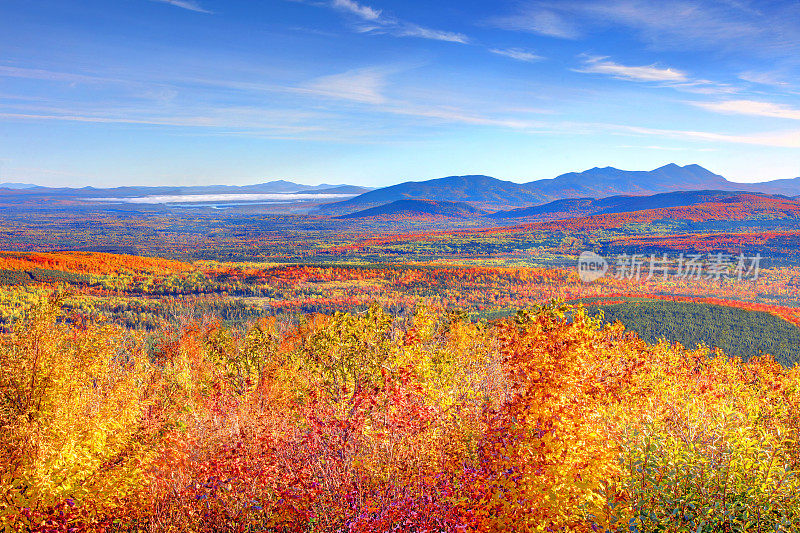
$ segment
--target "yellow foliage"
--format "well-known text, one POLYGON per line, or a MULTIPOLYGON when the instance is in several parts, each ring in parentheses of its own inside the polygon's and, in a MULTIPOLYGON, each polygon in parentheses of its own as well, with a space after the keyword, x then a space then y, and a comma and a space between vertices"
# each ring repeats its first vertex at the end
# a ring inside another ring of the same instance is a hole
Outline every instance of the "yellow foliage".
POLYGON ((108 326, 92 328, 78 335, 74 329, 56 322, 56 302, 34 307, 28 320, 0 342, 0 423, 0 522, 9 530, 15 522, 19 527, 18 509, 27 508, 33 513, 43 512, 67 499, 72 503, 108 510, 122 505, 140 490, 145 480, 145 471, 153 454, 138 437, 141 432, 140 421, 145 404, 140 391, 147 377, 147 365, 138 355, 136 346, 127 345, 120 329, 108 326))

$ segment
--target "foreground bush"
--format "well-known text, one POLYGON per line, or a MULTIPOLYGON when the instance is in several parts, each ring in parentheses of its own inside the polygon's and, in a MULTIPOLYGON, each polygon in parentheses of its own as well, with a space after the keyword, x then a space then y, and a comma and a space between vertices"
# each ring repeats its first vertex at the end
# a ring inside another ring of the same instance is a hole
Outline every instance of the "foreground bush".
POLYGON ((235 330, 211 321, 188 323, 141 338, 109 325, 65 326, 57 318, 58 302, 40 305, 1 343, 0 518, 6 531, 787 531, 800 519, 797 440, 800 417, 798 373, 761 357, 746 363, 720 355, 663 344, 651 347, 625 331, 555 303, 494 324, 471 323, 456 313, 417 312, 414 316, 391 316, 376 308, 361 315, 310 316, 297 324, 266 319, 235 330))

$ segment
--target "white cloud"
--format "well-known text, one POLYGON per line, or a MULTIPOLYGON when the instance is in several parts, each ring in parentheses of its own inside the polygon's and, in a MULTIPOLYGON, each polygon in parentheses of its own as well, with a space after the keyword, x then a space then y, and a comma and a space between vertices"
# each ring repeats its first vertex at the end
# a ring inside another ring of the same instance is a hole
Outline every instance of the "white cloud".
POLYGON ((694 139, 719 142, 787 148, 800 148, 800 130, 755 133, 749 134, 727 134, 687 130, 668 130, 629 126, 617 126, 622 131, 627 131, 633 133, 671 138, 694 139))
POLYGON ((213 14, 212 12, 200 6, 198 3, 191 0, 153 0, 155 1, 172 5, 177 7, 196 12, 208 14, 213 14))
POLYGON ((675 89, 690 93, 711 95, 732 94, 739 92, 739 88, 723 83, 714 82, 709 80, 693 80, 682 83, 670 83, 669 86, 675 89))
POLYGON ((730 100, 719 102, 691 102, 691 104, 711 111, 728 114, 732 114, 758 116, 787 119, 800 120, 800 109, 780 104, 748 100, 730 100))
POLYGON ((386 77, 389 72, 385 69, 369 68, 351 70, 343 73, 320 77, 300 88, 296 91, 328 97, 372 104, 381 104, 386 100, 383 94, 386 84, 386 77))
POLYGON ((589 58, 582 69, 576 69, 577 72, 603 74, 622 79, 647 82, 687 82, 689 79, 686 74, 680 71, 669 68, 661 68, 654 65, 644 66, 628 66, 619 64, 604 58, 589 58))
POLYGON ((710 152, 717 151, 716 149, 710 148, 696 148, 678 147, 672 146, 650 145, 645 146, 639 145, 622 145, 618 148, 629 149, 634 149, 639 150, 646 149, 650 150, 669 151, 687 151, 710 152))
POLYGON ((777 54, 796 56, 800 39, 800 5, 795 2, 760 2, 757 9, 750 8, 751 1, 658 0, 526 0, 514 14, 490 19, 489 23, 506 29, 572 39, 611 28, 631 33, 654 49, 715 50, 725 49, 742 51, 748 55, 759 55, 773 57, 777 54))
POLYGON ((401 20, 384 14, 382 10, 358 2, 354 0, 332 0, 327 3, 311 3, 314 5, 332 8, 356 16, 360 21, 353 26, 354 30, 360 33, 388 34, 400 37, 414 37, 432 40, 465 44, 469 42, 468 37, 464 34, 425 27, 411 22, 401 20))
POLYGON ((241 130, 255 130, 284 133, 294 133, 320 130, 326 116, 292 110, 267 110, 256 107, 213 107, 200 109, 184 110, 175 109, 173 113, 155 113, 149 108, 129 108, 123 111, 109 112, 104 109, 30 107, 10 110, 0 108, 0 119, 46 121, 60 121, 105 124, 127 124, 161 126, 170 126, 186 128, 225 128, 241 130))
POLYGON ((360 4, 352 0, 334 0, 331 5, 335 8, 355 15, 365 20, 376 21, 381 18, 381 11, 372 7, 360 4))
POLYGON ((465 44, 469 42, 468 36, 460 33, 443 31, 427 28, 413 24, 403 24, 396 32, 397 36, 410 37, 417 37, 427 39, 465 44))
POLYGON ((765 32, 753 21, 757 19, 750 13, 744 16, 735 9, 717 4, 683 0, 663 0, 659 2, 644 0, 614 0, 606 2, 565 2, 564 8, 607 24, 618 24, 638 30, 644 38, 657 48, 715 48, 722 44, 736 43, 742 39, 756 38, 765 32))
POLYGON ((124 83, 123 80, 101 77, 47 70, 5 66, 0 65, 0 76, 7 77, 30 79, 59 82, 74 83, 124 83))
POLYGON ((747 71, 739 74, 739 78, 747 82, 780 87, 787 87, 791 85, 781 78, 781 74, 768 72, 761 72, 747 71))
POLYGON ((515 118, 508 118, 474 114, 456 108, 438 107, 424 107, 420 106, 396 104, 384 108, 381 110, 395 114, 434 119, 446 122, 485 126, 491 126, 522 130, 530 130, 547 126, 540 121, 522 120, 515 118))
POLYGON ((503 29, 526 32, 566 39, 578 39, 582 34, 574 23, 552 10, 531 7, 513 15, 493 18, 488 22, 492 25, 503 29))
POLYGON ((513 59, 526 62, 533 62, 543 60, 544 58, 532 52, 518 48, 502 49, 498 49, 489 49, 489 52, 500 55, 512 58, 513 59))

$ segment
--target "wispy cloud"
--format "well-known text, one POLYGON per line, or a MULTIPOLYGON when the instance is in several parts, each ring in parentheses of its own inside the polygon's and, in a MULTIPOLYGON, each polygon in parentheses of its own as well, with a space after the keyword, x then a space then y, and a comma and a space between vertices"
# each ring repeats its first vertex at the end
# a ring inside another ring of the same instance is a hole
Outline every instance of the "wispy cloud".
POLYGON ((536 62, 544 59, 544 57, 523 49, 517 48, 502 49, 492 48, 489 52, 511 58, 519 61, 528 62, 536 62))
POLYGON ((704 50, 735 49, 749 55, 797 54, 800 40, 800 5, 795 2, 760 2, 755 10, 748 1, 661 0, 657 2, 650 0, 529 0, 511 14, 490 19, 489 23, 504 29, 529 32, 560 38, 577 39, 612 27, 628 29, 630 34, 655 49, 704 50))
POLYGON ((312 5, 331 8, 356 18, 358 23, 353 26, 358 33, 388 34, 400 37, 410 37, 464 44, 469 43, 469 38, 461 33, 430 28, 411 22, 402 20, 386 14, 380 9, 352 0, 331 0, 325 3, 317 2, 307 2, 312 5))
POLYGON ((755 145, 784 148, 800 148, 800 130, 796 130, 742 134, 733 134, 686 130, 671 130, 629 126, 622 126, 619 130, 646 135, 653 135, 665 138, 677 138, 729 143, 755 145))
POLYGON ((334 0, 331 5, 335 8, 355 15, 365 20, 372 21, 378 21, 381 17, 381 10, 370 7, 371 6, 362 5, 352 0, 334 0))
POLYGON ((682 83, 668 83, 669 87, 685 92, 709 95, 728 95, 740 92, 740 88, 729 84, 716 82, 709 80, 697 79, 693 79, 682 83))
POLYGON ((18 78, 70 83, 120 83, 124 80, 99 76, 71 73, 41 69, 5 66, 0 65, 0 76, 18 78))
POLYGON ((768 117, 785 119, 800 120, 800 108, 794 108, 786 105, 752 100, 729 100, 718 102, 689 102, 693 105, 710 111, 727 114, 747 115, 768 117))
POLYGON ((683 71, 672 68, 659 66, 655 64, 647 65, 637 65, 633 66, 620 64, 606 57, 584 56, 584 66, 572 70, 580 73, 605 75, 623 80, 647 83, 653 83, 660 87, 667 87, 684 92, 713 95, 732 94, 738 92, 737 88, 728 84, 716 82, 709 80, 691 78, 688 74, 683 71))
POLYGON ((410 105, 402 103, 395 103, 384 107, 383 111, 394 114, 425 118, 450 123, 497 127, 529 131, 548 126, 541 121, 527 120, 470 112, 451 107, 410 105))
POLYGON ((404 37, 415 37, 433 40, 466 44, 470 41, 467 36, 461 33, 444 31, 432 29, 409 23, 403 23, 397 28, 396 35, 404 37))
POLYGON ((213 14, 213 12, 204 8, 197 3, 191 0, 155 0, 153 1, 169 4, 177 7, 196 12, 208 14, 213 14))
MULTIPOLYGON (((387 71, 364 69, 319 78, 302 87, 287 89, 294 93, 348 100, 369 106, 371 112, 415 117, 414 129, 424 124, 447 123, 510 129, 528 134, 575 135, 616 135, 653 137, 659 140, 677 139, 711 143, 740 144, 787 148, 800 148, 800 130, 747 133, 723 133, 706 131, 661 129, 620 124, 550 121, 520 118, 518 114, 511 116, 488 109, 480 113, 455 107, 428 105, 389 99, 383 92, 387 71)), ((57 121, 105 124, 122 124, 187 128, 216 135, 235 135, 302 140, 320 139, 335 142, 344 142, 355 137, 366 143, 381 132, 373 130, 361 132, 348 115, 329 110, 325 113, 297 111, 289 108, 268 110, 256 107, 222 107, 158 114, 149 109, 132 109, 112 114, 100 110, 31 108, 26 110, 0 110, 0 120, 57 121)), ((645 148, 659 149, 665 145, 654 144, 645 148)), ((701 145, 698 149, 714 148, 701 145)))
POLYGON ((669 68, 662 68, 654 65, 638 66, 628 66, 619 64, 612 61, 605 57, 594 57, 586 60, 585 65, 581 68, 576 70, 577 72, 609 75, 621 79, 645 82, 685 82, 689 81, 688 76, 683 72, 669 68))
POLYGON ((103 124, 127 124, 147 126, 166 126, 186 128, 217 129, 235 129, 243 131, 290 133, 317 131, 322 129, 327 116, 322 114, 285 109, 281 110, 268 110, 257 107, 222 106, 188 110, 176 109, 159 113, 143 108, 130 108, 112 113, 105 110, 77 106, 73 108, 30 107, 23 109, 0 109, 0 119, 34 121, 58 121, 103 124))
POLYGON ((641 149, 664 151, 686 151, 709 152, 717 151, 717 149, 711 148, 697 148, 677 147, 673 146, 651 145, 641 146, 643 145, 622 145, 618 148, 629 149, 643 150, 641 149))
POLYGON ((564 39, 577 39, 582 36, 582 32, 571 18, 560 13, 555 9, 550 9, 542 3, 529 4, 516 13, 492 18, 488 20, 489 25, 506 30, 515 31, 520 31, 564 39))
POLYGON ((379 104, 383 103, 387 100, 383 94, 386 85, 386 78, 390 71, 386 69, 376 68, 353 69, 343 73, 320 77, 305 85, 296 89, 299 92, 309 93, 339 99, 349 100, 362 103, 379 104))
POLYGON ((656 48, 703 49, 716 48, 722 45, 735 44, 743 39, 749 39, 758 37, 765 32, 756 21, 757 17, 751 12, 743 13, 731 3, 702 2, 694 0, 663 0, 656 2, 645 0, 612 0, 607 2, 564 2, 563 8, 577 15, 588 18, 587 22, 602 25, 620 25, 635 29, 643 39, 656 48))
POLYGON ((503 29, 533 33, 553 37, 567 39, 577 39, 583 34, 572 21, 553 10, 532 5, 513 15, 495 17, 489 20, 489 24, 503 29))
POLYGON ((791 85, 783 79, 783 74, 775 72, 765 72, 747 71, 739 74, 740 79, 747 82, 778 87, 788 87, 791 85))

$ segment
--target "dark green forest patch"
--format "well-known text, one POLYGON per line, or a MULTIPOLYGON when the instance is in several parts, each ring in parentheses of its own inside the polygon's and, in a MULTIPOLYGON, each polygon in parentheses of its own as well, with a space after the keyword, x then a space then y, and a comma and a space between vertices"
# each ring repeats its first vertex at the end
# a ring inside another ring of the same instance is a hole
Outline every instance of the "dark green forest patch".
POLYGON ((762 353, 771 354, 777 361, 786 366, 793 366, 800 357, 800 328, 782 318, 763 311, 754 311, 720 305, 689 302, 680 302, 638 298, 630 298, 618 303, 600 303, 582 302, 591 316, 603 311, 605 321, 611 323, 619 321, 629 330, 637 332, 642 339, 650 343, 655 343, 662 339, 680 343, 690 349, 700 344, 720 349, 729 356, 735 356, 746 360, 762 353))

